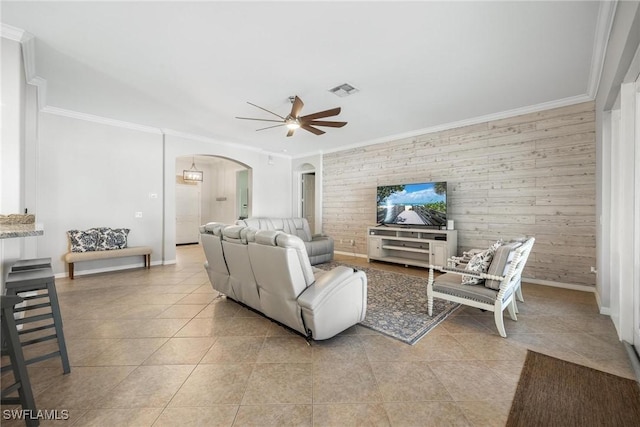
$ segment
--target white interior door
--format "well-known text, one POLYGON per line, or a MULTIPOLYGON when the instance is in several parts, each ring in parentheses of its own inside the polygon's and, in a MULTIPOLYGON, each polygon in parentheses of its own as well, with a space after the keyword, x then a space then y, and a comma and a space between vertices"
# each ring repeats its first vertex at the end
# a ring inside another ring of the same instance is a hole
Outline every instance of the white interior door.
POLYGON ((638 354, 640 354, 640 76, 636 78, 635 86, 636 90, 635 97, 635 147, 634 194, 634 216, 633 233, 634 239, 633 246, 634 244, 633 271, 633 294, 634 304, 633 311, 634 315, 633 332, 633 344, 638 354))
POLYGON ((176 244, 190 244, 199 242, 199 229, 201 218, 201 206, 200 189, 199 185, 181 184, 176 184, 176 244))
POLYGON ((302 195, 301 199, 302 203, 302 216, 308 220, 312 235, 315 233, 315 173, 306 173, 302 175, 302 195))

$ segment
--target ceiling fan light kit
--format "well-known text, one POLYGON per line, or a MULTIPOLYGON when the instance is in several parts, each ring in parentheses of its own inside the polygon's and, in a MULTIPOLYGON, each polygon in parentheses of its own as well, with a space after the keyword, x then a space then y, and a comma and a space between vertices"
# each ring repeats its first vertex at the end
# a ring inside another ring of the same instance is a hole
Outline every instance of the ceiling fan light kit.
POLYGON ((300 124, 297 119, 290 116, 288 116, 285 120, 287 128, 293 130, 300 128, 300 124))
POLYGON ((285 125, 288 129, 286 136, 289 137, 293 135, 296 129, 301 128, 316 135, 321 135, 326 132, 317 128, 317 126, 330 127, 344 127, 348 122, 318 120, 319 119, 339 115, 342 108, 338 107, 320 112, 313 113, 305 116, 300 116, 301 111, 304 104, 298 96, 293 96, 289 98, 292 103, 292 107, 290 113, 285 117, 252 103, 247 101, 248 104, 267 112, 279 118, 280 120, 242 117, 236 117, 237 119, 262 121, 269 122, 278 123, 278 124, 258 129, 257 131, 268 129, 285 125))

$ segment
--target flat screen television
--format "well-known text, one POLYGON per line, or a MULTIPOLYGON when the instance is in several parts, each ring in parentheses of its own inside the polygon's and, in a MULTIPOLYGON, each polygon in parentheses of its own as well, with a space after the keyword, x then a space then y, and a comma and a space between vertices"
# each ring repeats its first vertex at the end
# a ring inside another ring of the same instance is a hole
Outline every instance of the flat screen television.
POLYGON ((447 182, 426 182, 395 185, 377 186, 377 224, 382 225, 392 225, 434 228, 440 229, 447 226, 447 182))

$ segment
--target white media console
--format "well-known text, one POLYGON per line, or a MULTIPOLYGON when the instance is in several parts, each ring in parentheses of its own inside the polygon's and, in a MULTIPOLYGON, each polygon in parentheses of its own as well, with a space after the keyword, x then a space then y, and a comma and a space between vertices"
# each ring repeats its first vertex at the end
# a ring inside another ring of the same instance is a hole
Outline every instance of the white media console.
POLYGON ((443 230, 419 228, 410 228, 387 226, 376 226, 367 228, 368 236, 368 261, 376 260, 414 266, 427 267, 431 264, 445 267, 447 259, 451 256, 457 255, 457 230, 443 230))

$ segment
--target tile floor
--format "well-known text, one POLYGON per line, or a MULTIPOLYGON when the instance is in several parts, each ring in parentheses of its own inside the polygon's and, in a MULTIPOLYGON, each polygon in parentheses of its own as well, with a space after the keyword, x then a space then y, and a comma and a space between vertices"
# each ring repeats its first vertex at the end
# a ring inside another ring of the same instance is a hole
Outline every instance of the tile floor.
MULTIPOLYGON (((599 314, 593 294, 528 284, 523 287, 526 302, 519 305, 519 321, 505 320, 508 338, 500 338, 494 326, 492 314, 466 308, 461 308, 412 347, 358 325, 328 341, 307 345, 304 339, 233 302, 216 296, 202 267, 204 256, 200 246, 179 247, 177 264, 86 276, 57 280, 72 371, 64 376, 58 358, 42 362, 29 367, 38 409, 68 411, 69 419, 45 422, 41 425, 92 426, 238 426, 245 425, 346 426, 350 425, 433 426, 504 426, 527 348, 634 379, 624 348, 618 341, 610 318, 599 314)), ((369 265, 426 277, 426 271, 382 264, 369 265)), ((367 264, 365 259, 337 256, 337 260, 367 264)), ((21 422, 1 420, 4 426, 25 425, 21 422)))

